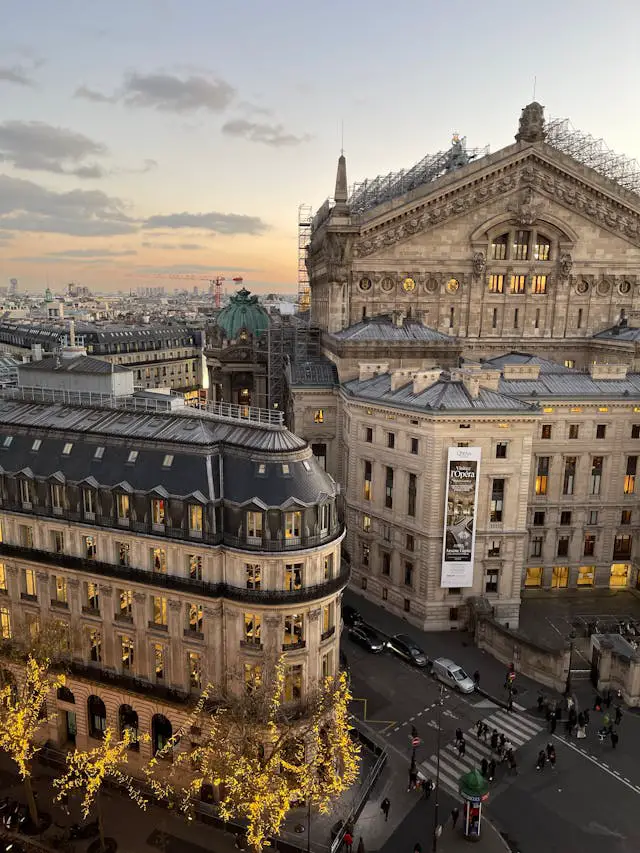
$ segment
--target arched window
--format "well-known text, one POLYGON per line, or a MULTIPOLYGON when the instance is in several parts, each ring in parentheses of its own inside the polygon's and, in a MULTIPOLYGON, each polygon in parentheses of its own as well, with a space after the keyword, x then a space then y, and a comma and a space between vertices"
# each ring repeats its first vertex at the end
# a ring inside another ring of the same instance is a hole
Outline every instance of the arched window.
POLYGON ((64 686, 59 687, 57 691, 57 696, 58 700, 66 702, 71 704, 75 704, 75 698, 73 693, 68 687, 64 686))
POLYGON ((123 739, 127 730, 130 734, 131 741, 129 748, 139 752, 138 729, 138 715, 130 705, 124 704, 119 707, 119 723, 120 735, 123 739))
POLYGON ((509 234, 505 233, 493 239, 491 245, 491 260, 506 260, 508 254, 509 234))
POLYGON ((539 233, 537 233, 534 249, 534 261, 547 261, 551 259, 551 239, 539 233))
POLYGON ((92 695, 88 698, 88 711, 89 733, 92 738, 103 739, 106 728, 106 708, 104 702, 98 696, 92 695))
POLYGON ((152 717, 152 746, 154 755, 165 747, 172 737, 172 726, 170 722, 164 715, 157 714, 152 717))

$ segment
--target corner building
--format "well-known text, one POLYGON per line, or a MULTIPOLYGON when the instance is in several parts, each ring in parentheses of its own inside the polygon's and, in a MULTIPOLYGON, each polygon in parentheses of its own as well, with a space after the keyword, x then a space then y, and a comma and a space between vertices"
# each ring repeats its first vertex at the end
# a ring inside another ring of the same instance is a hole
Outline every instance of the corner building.
POLYGON ((1 506, 0 625, 3 637, 57 619, 70 628, 71 674, 56 699, 58 714, 48 734, 55 743, 90 747, 108 725, 121 732, 125 726, 150 735, 153 743, 139 745, 141 761, 158 749, 181 723, 206 684, 238 692, 270 661, 284 654, 286 665, 285 701, 298 702, 324 675, 333 674, 338 666, 340 597, 349 575, 339 559, 343 528, 337 514, 335 481, 319 467, 306 443, 283 427, 280 414, 248 410, 244 419, 186 412, 180 415, 33 402, 16 397, 0 399, 1 506))

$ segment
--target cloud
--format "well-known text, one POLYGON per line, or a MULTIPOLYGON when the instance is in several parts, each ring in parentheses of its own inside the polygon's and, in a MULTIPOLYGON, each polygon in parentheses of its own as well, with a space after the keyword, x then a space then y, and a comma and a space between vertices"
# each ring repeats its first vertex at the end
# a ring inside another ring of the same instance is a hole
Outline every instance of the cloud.
POLYGON ((237 119, 225 123, 222 128, 223 134, 243 138, 251 142, 260 143, 274 147, 295 146, 309 141, 311 137, 307 134, 300 136, 285 132, 284 127, 280 124, 273 124, 253 122, 245 119, 237 119))
POLYGON ((191 251, 202 250, 208 247, 201 244, 193 243, 177 243, 179 244, 172 243, 148 241, 143 241, 141 245, 145 248, 150 248, 160 250, 178 250, 191 251))
POLYGON ((181 113, 193 112, 201 109, 212 112, 221 112, 232 102, 236 93, 234 88, 222 79, 208 79, 202 76, 190 76, 184 79, 173 75, 160 73, 152 74, 142 74, 133 72, 126 76, 124 85, 123 100, 128 106, 153 108, 159 111, 181 113))
POLYGON ((0 82, 5 82, 23 86, 33 86, 34 84, 33 80, 29 77, 25 69, 20 66, 0 66, 0 82))
POLYGON ((167 275, 197 273, 209 274, 213 280, 217 273, 223 272, 227 272, 239 275, 250 272, 257 272, 261 270, 254 268, 245 268, 213 265, 191 264, 163 265, 159 266, 149 265, 137 267, 135 272, 131 274, 133 277, 151 274, 163 274, 167 275))
POLYGON ((136 255, 137 251, 132 249, 126 250, 115 250, 95 248, 88 248, 86 249, 79 249, 55 251, 47 253, 47 257, 85 258, 119 257, 136 255))
POLYGON ((74 97, 77 98, 82 98, 99 103, 114 103, 118 100, 116 96, 109 96, 95 90, 89 88, 84 85, 75 90, 74 97))
POLYGON ((14 238, 14 234, 10 232, 6 231, 0 231, 0 243, 4 242, 8 242, 12 240, 14 238))
POLYGON ((158 168, 159 164, 155 159, 147 158, 140 167, 126 168, 120 168, 116 170, 118 173, 131 174, 145 174, 158 168))
POLYGON ((31 256, 13 257, 8 260, 16 262, 47 265, 56 264, 70 266, 75 266, 79 265, 86 266, 110 266, 114 264, 107 258, 92 259, 86 258, 77 258, 55 257, 46 255, 42 256, 31 256))
POLYGON ((144 224, 145 229, 167 228, 177 229, 184 228, 199 228, 225 235, 241 234, 260 235, 270 227, 259 217, 239 214, 225 214, 217 212, 199 213, 191 213, 183 212, 164 215, 157 215, 149 217, 144 224))
POLYGON ((131 233, 137 230, 137 223, 124 213, 125 203, 120 199, 109 196, 98 190, 74 190, 67 192, 58 192, 47 189, 31 181, 0 175, 0 229, 25 232, 59 233, 77 236, 107 236, 131 233))
POLYGON ((94 162, 86 162, 86 157, 103 156, 108 153, 106 147, 84 135, 64 128, 56 127, 40 121, 27 122, 15 120, 0 123, 0 159, 11 164, 18 169, 42 171, 71 175, 81 178, 99 178, 105 174, 101 166, 94 162))

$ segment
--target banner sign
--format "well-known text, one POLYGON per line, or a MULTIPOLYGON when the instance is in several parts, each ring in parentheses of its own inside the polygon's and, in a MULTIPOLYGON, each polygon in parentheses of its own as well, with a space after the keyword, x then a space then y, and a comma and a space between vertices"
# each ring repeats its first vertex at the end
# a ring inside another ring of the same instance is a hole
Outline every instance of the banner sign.
POLYGON ((473 577, 479 472, 481 449, 477 447, 449 447, 447 465, 441 586, 445 588, 458 587, 472 587, 473 577))

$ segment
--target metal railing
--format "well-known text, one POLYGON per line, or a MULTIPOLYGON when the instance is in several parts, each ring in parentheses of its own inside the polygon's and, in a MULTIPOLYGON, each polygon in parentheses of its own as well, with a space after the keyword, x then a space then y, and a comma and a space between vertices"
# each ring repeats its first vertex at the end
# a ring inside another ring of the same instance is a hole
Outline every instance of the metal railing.
POLYGON ((251 589, 236 587, 224 582, 208 582, 177 575, 160 573, 127 566, 122 566, 97 560, 9 544, 2 542, 0 546, 0 554, 34 563, 54 566, 62 568, 161 588, 165 588, 213 598, 225 598, 233 601, 260 604, 273 604, 302 603, 324 597, 340 590, 347 584, 350 574, 350 566, 343 562, 337 575, 323 583, 303 587, 297 590, 251 589))
POLYGON ((71 674, 95 682, 121 688, 130 692, 170 702, 182 704, 198 700, 194 696, 184 691, 157 684, 135 676, 101 668, 99 665, 93 666, 76 660, 72 660, 63 665, 71 674))

